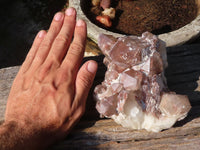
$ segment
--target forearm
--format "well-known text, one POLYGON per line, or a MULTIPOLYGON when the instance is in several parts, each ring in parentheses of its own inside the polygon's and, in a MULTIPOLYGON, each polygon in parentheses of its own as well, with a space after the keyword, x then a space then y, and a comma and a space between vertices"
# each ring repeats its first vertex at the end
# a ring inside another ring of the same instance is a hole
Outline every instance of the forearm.
MULTIPOLYGON (((38 133, 33 133, 33 131, 28 130, 30 129, 20 127, 16 122, 11 122, 7 123, 3 123, 0 127, 0 150, 33 150, 44 149, 45 143, 44 145, 45 141, 42 145, 41 139, 41 135, 37 134, 38 133)), ((44 141, 46 140, 44 139, 43 139, 44 141)))

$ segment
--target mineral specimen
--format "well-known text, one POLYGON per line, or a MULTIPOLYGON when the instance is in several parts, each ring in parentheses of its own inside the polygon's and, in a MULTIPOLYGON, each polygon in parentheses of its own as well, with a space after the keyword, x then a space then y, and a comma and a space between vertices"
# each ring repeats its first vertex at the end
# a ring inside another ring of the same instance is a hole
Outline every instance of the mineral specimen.
POLYGON ((164 70, 167 66, 167 60, 165 44, 154 35, 148 32, 144 32, 141 37, 129 36, 121 37, 117 39, 109 35, 100 34, 98 44, 99 46, 105 56, 104 63, 107 67, 107 70, 105 74, 105 79, 101 84, 96 86, 94 92, 94 96, 97 101, 96 108, 101 115, 101 117, 106 117, 114 119, 118 123, 125 127, 133 129, 145 129, 149 131, 157 132, 171 127, 176 122, 186 117, 191 107, 190 103, 187 96, 179 95, 174 92, 169 91, 167 87, 166 80, 164 76, 164 70))

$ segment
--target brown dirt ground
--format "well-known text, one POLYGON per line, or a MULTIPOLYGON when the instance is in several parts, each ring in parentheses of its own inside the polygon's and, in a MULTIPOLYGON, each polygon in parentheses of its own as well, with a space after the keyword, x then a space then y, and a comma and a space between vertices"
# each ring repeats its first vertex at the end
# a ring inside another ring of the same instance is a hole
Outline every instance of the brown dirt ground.
MULTIPOLYGON (((112 3, 112 7, 116 8, 116 19, 113 20, 113 26, 107 29, 115 32, 128 34, 139 35, 145 31, 149 31, 155 34, 159 34, 169 32, 177 29, 191 22, 197 15, 197 8, 195 0, 128 0, 116 0, 112 3)), ((106 28, 98 23, 95 19, 96 16, 90 12, 91 5, 85 6, 85 12, 92 22, 104 28, 106 28)))

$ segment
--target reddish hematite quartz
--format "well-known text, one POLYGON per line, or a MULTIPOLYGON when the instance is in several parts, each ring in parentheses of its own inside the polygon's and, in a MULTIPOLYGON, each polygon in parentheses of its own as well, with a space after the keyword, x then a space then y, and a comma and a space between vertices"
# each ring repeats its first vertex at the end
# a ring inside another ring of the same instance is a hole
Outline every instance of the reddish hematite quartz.
POLYGON ((125 127, 136 129, 145 129, 149 131, 157 132, 163 129, 170 128, 176 121, 184 118, 187 114, 191 107, 187 96, 179 95, 174 92, 169 91, 167 87, 166 80, 164 76, 164 70, 167 66, 167 60, 165 44, 154 35, 148 32, 144 32, 141 37, 131 36, 125 36, 117 39, 110 35, 100 34, 98 44, 100 48, 105 56, 104 63, 107 67, 107 70, 105 74, 105 78, 103 82, 95 88, 94 92, 95 98, 97 101, 96 108, 103 118, 104 117, 113 118, 118 123, 125 127))

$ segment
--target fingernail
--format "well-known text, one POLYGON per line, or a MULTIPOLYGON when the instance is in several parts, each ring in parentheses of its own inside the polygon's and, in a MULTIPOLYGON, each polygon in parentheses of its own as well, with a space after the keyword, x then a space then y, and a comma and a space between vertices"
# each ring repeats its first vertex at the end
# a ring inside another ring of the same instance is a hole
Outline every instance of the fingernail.
POLYGON ((78 20, 76 24, 76 26, 84 26, 84 21, 82 20, 78 20))
POLYGON ((75 10, 72 8, 67 8, 69 9, 66 9, 65 13, 68 17, 69 16, 75 15, 75 10))
POLYGON ((93 61, 90 61, 87 66, 87 70, 91 73, 95 73, 97 69, 97 63, 93 61))
POLYGON ((56 21, 60 21, 61 20, 63 15, 62 14, 61 12, 60 12, 56 14, 54 18, 56 21))
POLYGON ((41 31, 38 33, 38 37, 41 38, 45 35, 45 31, 41 30, 43 31, 41 31))

